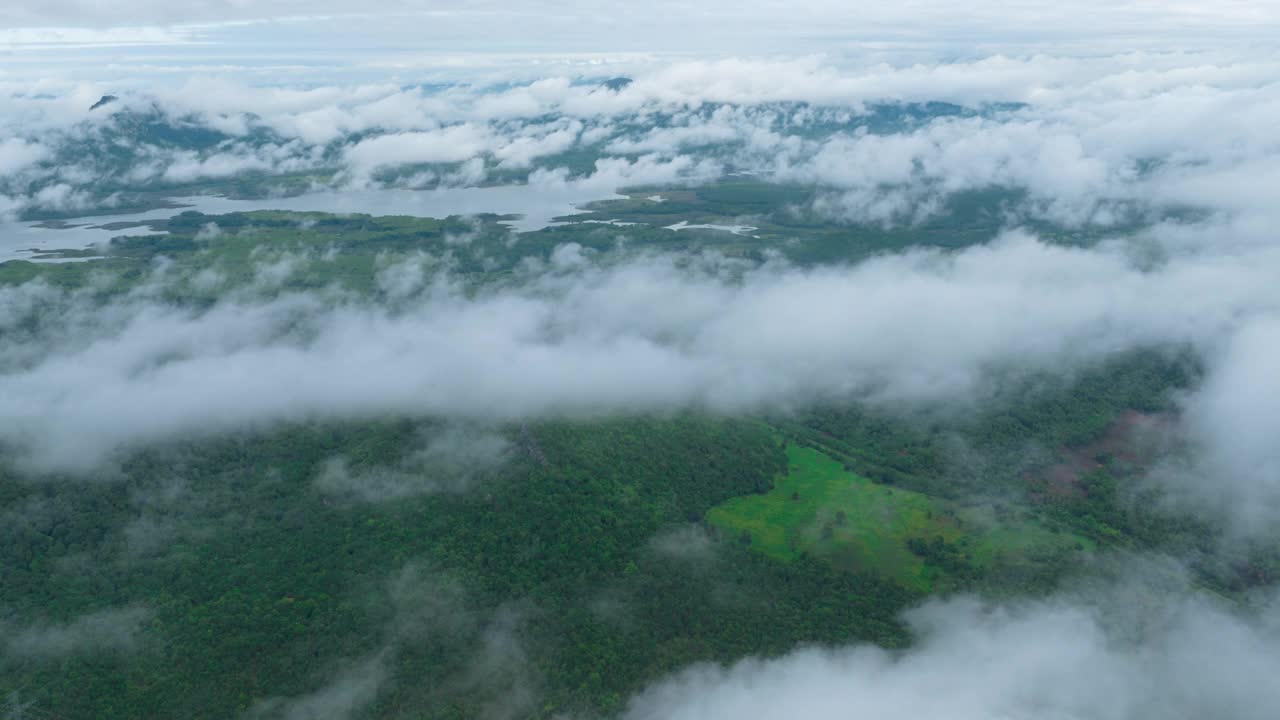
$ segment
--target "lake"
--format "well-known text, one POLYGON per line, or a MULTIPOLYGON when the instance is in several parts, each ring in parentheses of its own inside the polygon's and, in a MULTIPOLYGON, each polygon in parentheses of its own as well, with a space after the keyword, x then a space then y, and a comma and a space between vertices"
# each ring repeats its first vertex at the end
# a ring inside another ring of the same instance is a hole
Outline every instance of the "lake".
POLYGON ((520 216, 506 223, 519 233, 545 228, 554 217, 577 212, 580 206, 590 202, 625 197, 609 190, 568 183, 550 186, 524 185, 435 189, 431 190, 375 189, 314 192, 287 198, 241 200, 215 196, 176 197, 171 199, 182 207, 157 209, 139 213, 89 216, 64 220, 67 226, 53 228, 30 222, 0 222, 0 261, 31 258, 33 250, 43 252, 59 249, 80 249, 104 244, 115 236, 153 234, 145 227, 116 230, 103 229, 102 224, 161 221, 189 209, 211 214, 264 210, 316 211, 342 214, 403 215, 440 218, 452 215, 502 214, 520 216))

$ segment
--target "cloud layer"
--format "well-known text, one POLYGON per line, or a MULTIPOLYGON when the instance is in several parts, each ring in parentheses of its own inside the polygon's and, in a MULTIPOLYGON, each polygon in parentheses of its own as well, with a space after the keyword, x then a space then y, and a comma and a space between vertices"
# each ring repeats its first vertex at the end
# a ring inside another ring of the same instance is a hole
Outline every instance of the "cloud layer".
POLYGON ((460 5, 445 5, 429 0, 379 0, 356 7, 338 0, 314 2, 213 0, 177 6, 153 0, 128 0, 107 6, 83 0, 36 3, 24 0, 0 10, 0 25, 14 29, 0 39, 26 49, 63 45, 181 45, 195 41, 242 43, 271 33, 296 52, 327 47, 330 63, 360 47, 368 56, 370 46, 389 48, 391 57, 415 56, 423 45, 459 55, 475 54, 477 46, 494 53, 669 52, 809 52, 857 45, 873 50, 956 52, 966 49, 1053 49, 1213 46, 1232 41, 1266 41, 1280 10, 1272 0, 1219 2, 1211 10, 1193 3, 1120 4, 1081 0, 1065 4, 1034 1, 1015 4, 971 3, 962 8, 936 0, 863 3, 856 14, 833 0, 804 0, 798 3, 759 2, 747 7, 717 3, 696 5, 666 0, 642 7, 620 2, 593 3, 589 7, 563 0, 476 0, 460 5))
MULTIPOLYGON (((447 272, 421 276, 388 307, 339 292, 274 294, 275 284, 233 294, 205 310, 182 309, 156 301, 156 292, 182 277, 161 272, 143 289, 104 304, 90 290, 69 292, 34 284, 1 289, 0 390, 8 400, 0 410, 0 440, 43 469, 85 469, 139 444, 314 417, 376 417, 391 413, 498 422, 551 415, 586 416, 699 408, 728 413, 793 409, 815 401, 856 400, 890 407, 969 408, 998 394, 1006 382, 1040 372, 1069 374, 1138 348, 1195 349, 1207 359, 1210 380, 1188 406, 1196 436, 1221 463, 1189 488, 1235 508, 1280 500, 1268 469, 1274 464, 1267 440, 1280 426, 1266 402, 1275 386, 1264 371, 1275 361, 1280 295, 1274 280, 1280 249, 1250 242, 1219 246, 1210 258, 1175 244, 1137 252, 1130 242, 1068 249, 1017 231, 957 253, 915 250, 854 265, 801 270, 776 261, 756 268, 714 256, 641 254, 602 264, 588 262, 530 265, 508 283, 467 291, 447 272), (39 332, 25 331, 37 316, 39 332)), ((554 256, 567 258, 576 248, 565 245, 554 256)))
POLYGON ((644 692, 630 703, 627 720, 686 720, 876 717, 888 720, 933 717, 973 720, 996 718, 1107 720, 1154 717, 1189 720, 1209 716, 1246 720, 1268 718, 1280 697, 1270 679, 1280 668, 1274 612, 1247 620, 1201 600, 1180 598, 1171 601, 1139 596, 1146 618, 1137 624, 1133 612, 1108 613, 1057 601, 991 608, 969 598, 931 603, 908 615, 919 642, 898 654, 872 647, 803 650, 776 660, 746 660, 729 667, 694 667, 644 692))
POLYGON ((619 88, 600 85, 607 72, 587 66, 548 76, 521 76, 506 69, 487 79, 261 86, 234 73, 200 74, 182 82, 146 82, 145 89, 49 80, 38 87, 0 80, 0 122, 9 137, 0 148, 0 210, 65 210, 120 202, 119 193, 138 188, 220 180, 250 173, 307 174, 311 181, 344 187, 390 184, 468 184, 536 171, 596 175, 601 185, 655 181, 640 171, 617 173, 618 163, 669 168, 663 180, 741 170, 784 181, 816 184, 830 191, 818 207, 833 217, 851 221, 908 221, 936 209, 939 200, 957 192, 1001 186, 1029 193, 1019 212, 1057 222, 1113 224, 1147 212, 1189 207, 1254 212, 1270 206, 1257 193, 1280 173, 1276 148, 1265 130, 1280 120, 1280 96, 1273 80, 1280 68, 1275 54, 1218 52, 1199 54, 1134 54, 1101 58, 1001 57, 942 64, 848 66, 816 59, 770 61, 738 59, 645 63, 627 70, 635 81, 619 88), (952 102, 950 110, 920 107, 889 123, 879 113, 885 103, 952 102), (90 113, 88 108, 106 91, 121 99, 90 113))
POLYGON ((993 57, 963 62, 847 66, 825 60, 684 60, 640 63, 628 83, 602 84, 599 70, 440 83, 263 86, 229 73, 121 92, 119 101, 88 113, 103 87, 55 81, 40 89, 7 84, 0 118, 12 131, 0 147, 0 193, 7 208, 59 210, 120 201, 97 190, 242 177, 245 172, 300 173, 340 191, 389 185, 469 184, 504 178, 550 187, 596 187, 604 194, 629 183, 700 183, 734 170, 820 189, 811 211, 837 222, 903 224, 940 213, 957 193, 998 188, 1011 192, 1007 221, 1116 236, 1095 246, 1069 249, 1014 230, 986 245, 951 254, 914 250, 853 266, 801 270, 773 262, 757 269, 705 256, 634 257, 597 267, 576 245, 559 248, 548 267, 529 266, 504 286, 464 293, 447 274, 428 278, 417 266, 382 273, 400 301, 392 308, 333 293, 275 294, 294 266, 266 263, 257 272, 264 295, 237 294, 199 312, 158 303, 152 287, 108 303, 38 285, 4 289, 0 439, 43 468, 89 467, 122 448, 188 434, 315 417, 413 413, 498 421, 544 415, 661 412, 689 406, 731 412, 789 408, 824 399, 958 407, 995 395, 1006 378, 1029 372, 1069 373, 1135 348, 1192 348, 1205 359, 1210 379, 1186 405, 1188 426, 1213 471, 1170 472, 1170 482, 1212 508, 1270 507, 1280 500, 1266 439, 1280 424, 1265 402, 1279 297, 1275 289, 1277 211, 1269 190, 1280 176, 1280 149, 1267 129, 1280 122, 1277 56, 1262 50, 1079 57, 993 57), (152 122, 170 142, 133 131, 152 122))

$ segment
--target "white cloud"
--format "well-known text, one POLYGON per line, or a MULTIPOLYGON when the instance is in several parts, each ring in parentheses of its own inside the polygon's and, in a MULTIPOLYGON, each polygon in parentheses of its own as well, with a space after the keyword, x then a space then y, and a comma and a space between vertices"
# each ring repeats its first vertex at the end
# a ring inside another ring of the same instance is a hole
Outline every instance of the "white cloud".
POLYGON ((346 159, 358 175, 365 176, 382 168, 421 163, 452 163, 468 160, 488 150, 493 142, 486 130, 467 124, 463 124, 432 131, 384 135, 361 141, 345 150, 346 159))
POLYGON ((0 176, 15 174, 35 163, 46 158, 49 154, 49 149, 39 144, 27 141, 20 138, 8 138, 0 142, 0 176))
MULTIPOLYGON (((383 269, 379 282, 391 308, 316 296, 259 301, 241 296, 196 317, 137 298, 105 309, 54 296, 62 319, 45 327, 76 342, 5 344, 8 438, 44 457, 91 462, 117 447, 166 437, 178 428, 207 430, 323 412, 350 415, 405 412, 496 418, 662 409, 689 405, 736 411, 830 397, 941 404, 982 398, 1006 367, 1071 370, 1136 345, 1190 344, 1208 356, 1226 400, 1187 405, 1218 427, 1246 383, 1227 382, 1240 366, 1224 349, 1276 316, 1274 186, 1280 149, 1266 130, 1280 118, 1276 60, 1268 55, 1136 55, 1089 58, 995 57, 970 62, 845 68, 816 59, 792 61, 725 60, 650 64, 618 92, 558 77, 493 91, 462 85, 431 89, 387 83, 301 88, 249 87, 235 80, 195 80, 160 94, 168 115, 281 135, 256 146, 243 133, 207 152, 141 149, 133 172, 175 180, 226 175, 249 168, 281 170, 319 167, 329 147, 357 183, 379 169, 405 163, 458 162, 459 172, 409 178, 408 184, 481 183, 493 162, 519 168, 583 142, 604 142, 638 156, 597 159, 589 179, 535 166, 528 179, 534 186, 613 189, 632 184, 697 184, 735 167, 828 189, 817 209, 854 221, 892 221, 936 212, 948 193, 997 185, 1024 190, 1030 199, 1013 214, 1068 223, 1116 221, 1130 202, 1142 210, 1191 204, 1213 213, 1205 222, 1163 222, 1129 242, 1077 250, 1051 247, 1017 234, 954 256, 914 252, 849 267, 804 272, 774 265, 737 280, 717 269, 649 259, 604 269, 572 244, 556 250, 548 274, 465 299, 437 283, 431 263, 383 269), (1021 101, 1026 105, 977 116, 925 118, 884 133, 848 130, 873 100, 1021 101), (121 407, 125 415, 109 429, 90 422, 121 407), (353 362, 376 369, 353 379, 343 369, 353 362), (280 334, 303 318, 310 334, 280 334), (59 452, 76 437, 83 456, 59 452), (711 153, 691 151, 709 140, 718 143, 711 153), (95 335, 97 326, 117 329, 114 338, 95 335)), ((12 119, 44 117, 0 152, 20 177, 49 173, 45 186, 3 193, 10 209, 84 207, 92 167, 44 168, 54 137, 93 138, 110 120, 66 125, 64 101, 9 95, 12 119)), ((1241 465, 1236 475, 1199 483, 1205 506, 1234 510, 1275 504, 1266 481, 1241 465)), ((260 287, 278 287, 304 258, 261 258, 260 287)), ((8 291, 18 307, 45 290, 8 291)), ((95 91, 77 84, 65 96, 81 103, 95 91)), ((125 94, 121 106, 146 109, 149 100, 125 94)), ((1229 448, 1225 431, 1203 442, 1229 448)))
MULTIPOLYGON (((835 217, 863 222, 917 217, 939 209, 947 194, 999 185, 1030 192, 1023 213, 1064 223, 1117 222, 1129 211, 1188 204, 1237 212, 1270 208, 1265 191, 1278 172, 1280 151, 1264 130, 1280 120, 1280 91, 1272 81, 1280 65, 1268 55, 1215 53, 1199 55, 1134 54, 1101 58, 1003 57, 944 64, 846 66, 813 58, 788 62, 738 59, 647 64, 635 70, 636 81, 616 92, 561 76, 496 90, 462 84, 433 89, 387 83, 263 88, 229 77, 198 77, 179 85, 154 85, 155 101, 169 118, 228 131, 236 139, 209 151, 167 150, 142 142, 120 147, 135 155, 124 172, 83 158, 54 167, 41 162, 62 146, 102 142, 113 117, 109 111, 86 116, 85 109, 103 90, 83 83, 51 84, 52 93, 36 101, 27 86, 14 84, 0 120, 26 140, 7 140, 0 158, 17 179, 4 193, 15 207, 60 205, 31 195, 47 186, 100 184, 105 172, 136 183, 156 177, 181 182, 253 171, 278 172, 348 170, 345 176, 362 185, 381 168, 418 163, 466 163, 467 171, 447 182, 483 182, 488 167, 531 168, 539 159, 588 143, 605 142, 609 151, 641 155, 642 164, 683 163, 698 177, 713 177, 721 164, 788 181, 818 183, 832 189, 819 208, 835 217), (944 117, 904 123, 890 133, 849 130, 874 102, 948 100, 976 109, 989 102, 1022 102, 1025 106, 979 117, 944 117), (254 130, 272 133, 272 140, 249 140, 254 130), (332 142, 346 146, 341 155, 330 156, 332 142)), ((618 174, 607 164, 598 182, 661 182, 671 175, 618 174)), ((111 107, 148 111, 154 98, 127 92, 111 107)), ((441 181, 435 176, 412 179, 414 185, 441 181)))
POLYGON ((1155 717, 1190 720, 1209 716, 1245 720, 1269 718, 1280 699, 1280 692, 1270 680, 1280 668, 1280 640, 1275 631, 1275 613, 1267 611, 1261 619, 1245 619, 1198 599, 1147 596, 1137 598, 1146 617, 1127 611, 1118 613, 1053 601, 988 609, 970 598, 931 603, 907 616, 919 641, 900 654, 869 646, 833 650, 805 649, 775 660, 746 659, 728 668, 697 665, 647 690, 631 701, 626 720, 758 720, 799 717, 816 719, 843 718, 985 720, 991 718, 1106 720, 1155 717))
POLYGON ((155 45, 171 45, 191 41, 189 33, 179 29, 140 25, 135 27, 119 26, 101 29, 69 26, 79 18, 65 17, 62 21, 68 22, 68 26, 58 27, 12 27, 0 29, 0 47, 28 50, 47 48, 83 48, 105 46, 155 45))
POLYGON ((246 717, 255 719, 276 718, 283 720, 343 720, 354 717, 376 699, 378 691, 388 680, 388 657, 391 653, 385 650, 351 663, 337 671, 329 683, 315 691, 301 696, 288 698, 269 698, 256 702, 247 712, 246 717))
POLYGON ((0 623, 0 645, 10 656, 25 659, 61 659, 72 655, 132 652, 136 647, 145 624, 153 614, 143 607, 112 608, 89 613, 62 623, 45 622, 18 628, 0 623))
POLYGON ((422 439, 422 446, 394 464, 385 464, 353 469, 346 458, 336 456, 325 463, 315 481, 316 488, 327 494, 376 502, 441 492, 457 492, 467 489, 480 476, 500 466, 511 448, 506 438, 492 431, 454 425, 428 432, 422 439))
POLYGON ((524 168, 529 166, 534 159, 567 150, 575 145, 582 127, 581 122, 571 121, 567 123, 559 123, 560 127, 546 131, 520 134, 509 142, 493 150, 502 167, 524 168))
POLYGON ((275 171, 283 168, 277 168, 273 164, 258 157, 228 154, 217 154, 202 158, 191 152, 184 152, 176 155, 165 169, 163 175, 164 180, 172 182, 189 182, 196 179, 229 177, 249 171, 275 171))
MULTIPOLYGON (((923 252, 884 257, 855 266, 802 271, 773 265, 744 273, 732 264, 682 266, 675 257, 642 259, 607 267, 566 265, 513 286, 465 296, 436 280, 431 293, 389 308, 290 293, 271 300, 227 299, 204 313, 179 310, 140 298, 103 306, 33 286, 3 291, 14 323, 39 302, 49 320, 43 337, 1 341, 4 436, 36 453, 43 464, 59 466, 92 464, 117 446, 252 423, 332 414, 360 416, 405 413, 502 420, 544 414, 586 414, 660 410, 693 405, 730 412, 799 404, 818 398, 858 397, 874 401, 945 404, 979 400, 1010 370, 1070 370, 1136 346, 1186 343, 1211 349, 1254 317, 1273 317, 1280 302, 1270 270, 1279 259, 1270 247, 1211 263, 1186 255, 1146 271, 1132 264, 1122 248, 1093 250, 1052 247, 1020 233, 952 255, 923 252)), ((287 258, 290 273, 301 259, 287 258)))
POLYGON ((1220 352, 1211 354, 1211 372, 1205 386, 1187 400, 1186 421, 1194 451, 1192 465, 1181 469, 1165 468, 1157 476, 1182 492, 1195 512, 1228 520, 1224 525, 1233 536, 1273 535, 1274 518, 1280 510, 1280 448, 1274 440, 1280 432, 1280 384, 1274 371, 1280 361, 1280 316, 1271 316, 1245 326, 1220 352))
MULTIPOLYGON (((588 8, 565 0, 482 0, 446 7, 430 0, 378 0, 355 7, 340 0, 267 0, 247 4, 238 0, 212 0, 180 6, 152 0, 124 0, 106 5, 81 0, 21 1, 0 8, 0 25, 9 28, 101 28, 92 40, 128 43, 141 39, 178 44, 195 40, 233 45, 231 53, 248 51, 233 44, 269 37, 296 51, 326 49, 330 57, 371 56, 391 63, 422 55, 425 45, 444 63, 463 64, 483 51, 528 56, 585 53, 799 53, 857 47, 865 52, 939 55, 971 52, 1063 50, 1212 47, 1234 42, 1270 43, 1280 9, 1273 0, 1223 0, 1210 9, 1197 3, 1107 3, 1100 0, 970 4, 960 7, 938 0, 878 1, 861 4, 856 15, 836 0, 802 0, 796 3, 758 3, 744 7, 718 2, 691 5, 674 0, 660 0, 642 7, 620 2, 595 3, 588 8), (128 34, 113 29, 130 27, 128 34)), ((88 30, 41 31, 49 41, 82 42, 88 30)))

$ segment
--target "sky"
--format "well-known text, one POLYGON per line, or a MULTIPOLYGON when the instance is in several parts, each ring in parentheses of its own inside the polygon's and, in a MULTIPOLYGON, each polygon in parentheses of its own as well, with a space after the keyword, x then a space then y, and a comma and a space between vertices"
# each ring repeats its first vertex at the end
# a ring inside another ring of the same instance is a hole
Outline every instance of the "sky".
POLYGON ((0 8, 0 51, 7 57, 0 77, 100 77, 120 81, 200 70, 316 82, 320 77, 367 77, 429 72, 528 68, 528 63, 624 65, 657 57, 822 55, 853 63, 970 59, 999 53, 1099 55, 1133 51, 1197 51, 1273 43, 1280 9, 1276 0, 1224 0, 1220 2, 1076 2, 953 3, 930 0, 848 3, 828 1, 732 3, 667 0, 640 4, 628 2, 418 2, 406 0, 357 3, 229 0, 174 4, 157 0, 28 2, 24 0, 0 8))

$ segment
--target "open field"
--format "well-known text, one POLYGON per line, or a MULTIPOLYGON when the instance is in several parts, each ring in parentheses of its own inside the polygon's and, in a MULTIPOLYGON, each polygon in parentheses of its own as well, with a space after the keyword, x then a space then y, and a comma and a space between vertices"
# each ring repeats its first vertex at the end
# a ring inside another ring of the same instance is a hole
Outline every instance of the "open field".
POLYGON ((946 578, 998 564, 1023 563, 1029 555, 1064 548, 1092 549, 1092 544, 1071 534, 1054 532, 1028 517, 1006 516, 990 505, 955 508, 945 501, 924 494, 880 484, 846 470, 843 464, 820 451, 792 443, 787 446, 788 472, 768 494, 735 497, 710 510, 707 519, 745 544, 748 533, 751 547, 775 559, 791 561, 804 554, 824 559, 841 569, 872 573, 895 581, 909 588, 928 592, 946 578))
POLYGON ((911 588, 928 589, 937 574, 906 546, 909 538, 929 539, 939 535, 949 542, 957 541, 965 534, 927 495, 876 484, 845 470, 842 464, 817 450, 792 444, 787 446, 788 472, 768 494, 734 498, 712 509, 707 517, 713 524, 737 534, 750 532, 752 547, 772 557, 790 561, 804 552, 827 558, 840 567, 890 576, 911 588))

